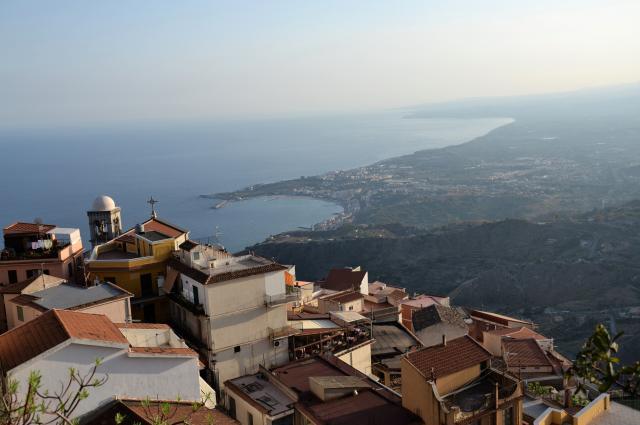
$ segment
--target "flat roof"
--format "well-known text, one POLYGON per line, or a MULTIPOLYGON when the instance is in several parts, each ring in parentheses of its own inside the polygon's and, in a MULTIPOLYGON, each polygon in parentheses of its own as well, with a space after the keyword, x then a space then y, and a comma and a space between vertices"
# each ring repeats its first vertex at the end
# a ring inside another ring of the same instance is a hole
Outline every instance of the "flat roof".
POLYGON ((152 242, 154 242, 167 239, 171 239, 171 237, 163 233, 156 231, 145 231, 145 232, 138 235, 152 242))
POLYGON ((253 374, 240 377, 226 382, 225 386, 238 393, 246 400, 250 403, 271 416, 276 416, 293 409, 294 400, 276 387, 260 374, 253 374))
POLYGON ((366 317, 356 312, 350 311, 334 311, 330 313, 331 317, 337 318, 347 323, 351 323, 360 321, 364 320, 368 320, 366 317))
POLYGON ((46 309, 68 309, 85 305, 97 303, 118 297, 130 296, 131 294, 117 286, 105 283, 94 286, 85 287, 66 283, 29 294, 38 298, 31 302, 46 309))

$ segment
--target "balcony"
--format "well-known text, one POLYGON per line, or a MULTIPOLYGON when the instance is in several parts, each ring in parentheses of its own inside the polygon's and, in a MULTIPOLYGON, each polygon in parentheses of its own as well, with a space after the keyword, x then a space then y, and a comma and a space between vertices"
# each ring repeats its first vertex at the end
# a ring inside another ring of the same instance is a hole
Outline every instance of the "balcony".
POLYGON ((264 300, 266 306, 270 307, 274 307, 291 302, 299 302, 301 297, 301 293, 299 289, 300 288, 290 287, 287 286, 286 292, 284 293, 272 295, 265 295, 264 300))
POLYGON ((515 400, 523 395, 518 382, 500 373, 493 370, 489 370, 484 377, 469 385, 465 388, 445 397, 443 402, 449 412, 453 414, 455 424, 467 424, 472 423, 487 415, 507 407, 515 400))
POLYGON ((187 310, 197 316, 206 316, 204 308, 201 304, 197 304, 197 305, 188 300, 180 293, 173 292, 168 294, 169 299, 187 310))

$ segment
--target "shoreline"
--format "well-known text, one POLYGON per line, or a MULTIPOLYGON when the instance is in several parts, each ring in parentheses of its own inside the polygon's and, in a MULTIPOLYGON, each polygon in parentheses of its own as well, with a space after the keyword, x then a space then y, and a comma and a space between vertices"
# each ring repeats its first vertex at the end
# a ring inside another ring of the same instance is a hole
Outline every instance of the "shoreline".
MULTIPOLYGON (((279 186, 288 185, 295 185, 306 180, 329 178, 356 171, 363 170, 401 158, 407 157, 429 151, 441 150, 464 145, 486 136, 495 131, 516 122, 516 118, 506 117, 484 118, 489 119, 509 120, 483 133, 460 143, 455 143, 439 147, 421 149, 405 154, 398 155, 377 161, 371 164, 344 170, 332 170, 313 176, 287 180, 283 180, 271 183, 259 183, 234 191, 199 195, 198 198, 211 200, 216 203, 209 208, 216 210, 224 208, 232 203, 237 203, 261 198, 272 199, 284 199, 289 198, 318 200, 328 202, 342 208, 342 212, 334 214, 326 219, 311 225, 311 230, 333 230, 348 222, 352 222, 358 212, 363 209, 362 202, 354 202, 355 198, 337 196, 333 194, 322 193, 312 190, 306 190, 302 192, 296 187, 288 188, 279 186), (267 188, 276 187, 271 191, 267 188)), ((417 119, 430 119, 428 118, 413 118, 417 119)), ((483 119, 481 118, 467 118, 471 119, 483 119)))

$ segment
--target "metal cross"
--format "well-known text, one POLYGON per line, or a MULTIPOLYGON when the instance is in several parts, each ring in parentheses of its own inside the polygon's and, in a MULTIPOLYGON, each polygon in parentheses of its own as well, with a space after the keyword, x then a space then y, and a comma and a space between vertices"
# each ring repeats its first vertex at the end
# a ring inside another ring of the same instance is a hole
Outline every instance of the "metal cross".
POLYGON ((159 201, 156 200, 151 196, 147 203, 151 205, 151 216, 152 218, 156 218, 157 216, 155 209, 155 204, 159 202, 159 201))

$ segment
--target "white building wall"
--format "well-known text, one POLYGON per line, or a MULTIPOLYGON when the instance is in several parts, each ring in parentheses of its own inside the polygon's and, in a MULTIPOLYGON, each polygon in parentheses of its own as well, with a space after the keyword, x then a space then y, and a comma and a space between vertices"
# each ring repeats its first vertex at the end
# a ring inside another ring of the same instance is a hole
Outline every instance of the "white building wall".
POLYGON ((283 365, 289 361, 288 346, 287 339, 279 340, 279 344, 277 347, 268 339, 263 339, 252 344, 240 346, 240 351, 236 353, 233 347, 215 354, 215 373, 217 374, 221 389, 224 385, 224 382, 244 375, 258 373, 260 364, 268 369, 283 365))
POLYGON ((195 401, 200 399, 198 362, 196 358, 173 358, 164 356, 148 357, 129 357, 124 349, 76 344, 71 344, 30 364, 26 363, 11 371, 11 375, 20 382, 26 383, 31 370, 41 371, 43 390, 48 389, 50 393, 57 391, 61 384, 68 381, 70 366, 75 368, 84 375, 92 369, 96 358, 103 358, 103 364, 99 367, 96 377, 100 379, 108 372, 108 379, 102 387, 89 389, 89 397, 81 402, 75 413, 76 416, 86 413, 116 397, 174 399, 179 396, 184 400, 195 401))

